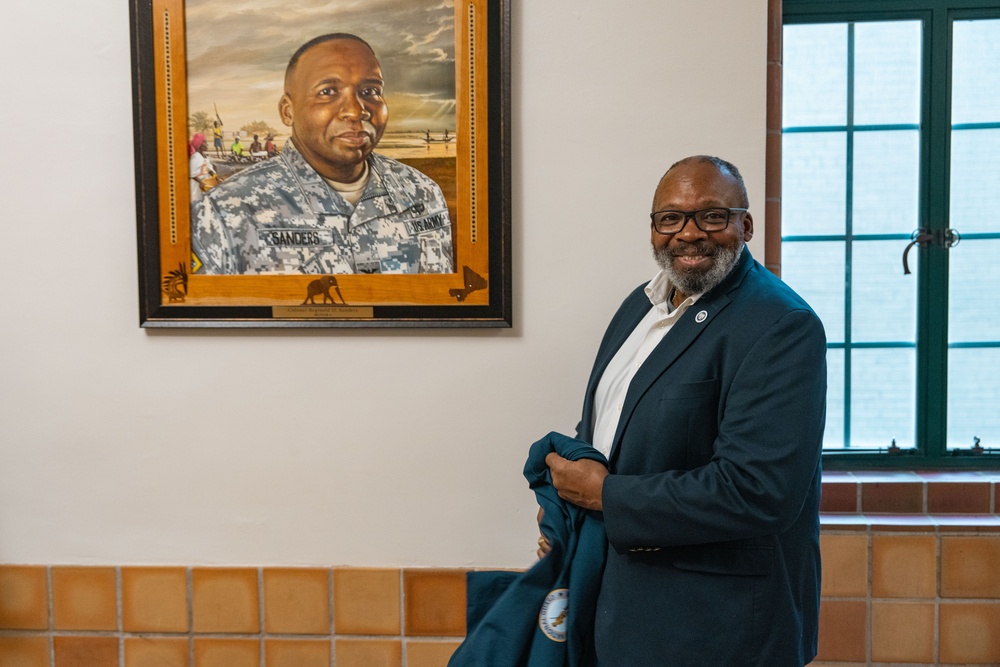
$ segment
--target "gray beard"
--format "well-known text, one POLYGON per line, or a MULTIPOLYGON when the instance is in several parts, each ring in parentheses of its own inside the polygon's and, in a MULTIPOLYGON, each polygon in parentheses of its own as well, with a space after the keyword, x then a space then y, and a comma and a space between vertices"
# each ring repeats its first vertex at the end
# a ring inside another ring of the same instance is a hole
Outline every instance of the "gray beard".
POLYGON ((673 266, 673 257, 670 251, 665 247, 653 247, 653 254, 657 263, 667 276, 673 286, 686 296, 705 293, 718 285, 732 270, 738 261, 745 243, 741 237, 734 248, 718 246, 711 267, 705 270, 677 271, 673 266))

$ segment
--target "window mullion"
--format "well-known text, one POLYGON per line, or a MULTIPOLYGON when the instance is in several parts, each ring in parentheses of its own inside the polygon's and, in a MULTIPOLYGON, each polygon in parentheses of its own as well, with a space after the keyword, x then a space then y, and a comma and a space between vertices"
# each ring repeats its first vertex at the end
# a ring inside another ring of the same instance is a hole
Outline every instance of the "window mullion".
POLYGON ((844 386, 845 396, 843 434, 845 446, 850 449, 852 441, 852 345, 852 307, 853 227, 853 166, 855 55, 854 22, 849 22, 847 28, 846 130, 845 131, 846 150, 845 193, 845 267, 844 348, 844 386))
MULTIPOLYGON (((948 250, 939 244, 933 243, 921 249, 918 279, 917 416, 917 444, 927 457, 936 459, 945 456, 947 447, 947 384, 948 250)), ((929 187, 921 189, 927 199, 921 209, 927 215, 920 225, 935 232, 948 228, 950 141, 950 64, 947 56, 950 52, 950 18, 946 8, 938 7, 931 12, 927 20, 926 52, 924 62, 928 74, 925 78, 924 108, 925 118, 922 141, 926 150, 921 172, 929 187)))

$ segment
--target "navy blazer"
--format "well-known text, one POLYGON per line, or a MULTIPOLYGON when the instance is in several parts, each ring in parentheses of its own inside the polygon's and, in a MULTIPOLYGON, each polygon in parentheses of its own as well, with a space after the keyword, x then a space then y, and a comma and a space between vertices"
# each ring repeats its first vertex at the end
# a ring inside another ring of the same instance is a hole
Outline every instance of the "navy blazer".
MULTIPOLYGON (((820 459, 826 400, 825 333, 817 316, 798 295, 754 260, 746 248, 730 275, 685 312, 638 370, 629 387, 610 454, 610 472, 603 489, 603 511, 609 543, 595 625, 596 647, 601 667, 647 665, 679 667, 801 667, 816 654, 821 569, 819 547, 820 459)), ((624 301, 604 336, 588 386, 578 438, 591 443, 596 384, 615 353, 651 306, 641 286, 624 301)))

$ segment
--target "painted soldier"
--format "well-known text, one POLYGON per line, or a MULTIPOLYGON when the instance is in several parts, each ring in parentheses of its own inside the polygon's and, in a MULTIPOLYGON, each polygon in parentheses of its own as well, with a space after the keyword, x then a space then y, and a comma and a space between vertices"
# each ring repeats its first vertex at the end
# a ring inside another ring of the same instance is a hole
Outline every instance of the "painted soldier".
POLYGON ((192 210, 192 248, 201 263, 198 272, 209 274, 388 273, 450 273, 454 271, 451 223, 443 194, 436 183, 418 170, 373 152, 385 129, 389 111, 383 97, 384 83, 379 63, 369 44, 354 35, 339 33, 320 36, 299 47, 287 66, 279 112, 283 123, 292 129, 292 136, 280 154, 243 171, 208 193, 192 210))

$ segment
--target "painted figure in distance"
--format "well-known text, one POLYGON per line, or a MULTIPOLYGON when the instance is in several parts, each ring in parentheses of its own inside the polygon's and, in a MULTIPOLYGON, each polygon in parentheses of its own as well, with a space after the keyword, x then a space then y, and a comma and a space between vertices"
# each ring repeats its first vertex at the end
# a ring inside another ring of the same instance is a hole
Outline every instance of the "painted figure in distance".
POLYGON ((287 65, 279 111, 283 123, 291 129, 291 137, 279 155, 244 170, 211 191, 192 208, 192 250, 201 262, 198 272, 208 274, 334 274, 453 273, 452 229, 445 199, 438 185, 422 172, 374 152, 389 120, 381 68, 372 48, 359 37, 344 32, 319 36, 300 46, 287 65))
POLYGON ((216 118, 213 122, 213 126, 212 130, 213 134, 213 146, 216 153, 216 157, 223 158, 225 155, 223 144, 223 124, 220 116, 216 112, 216 118))

